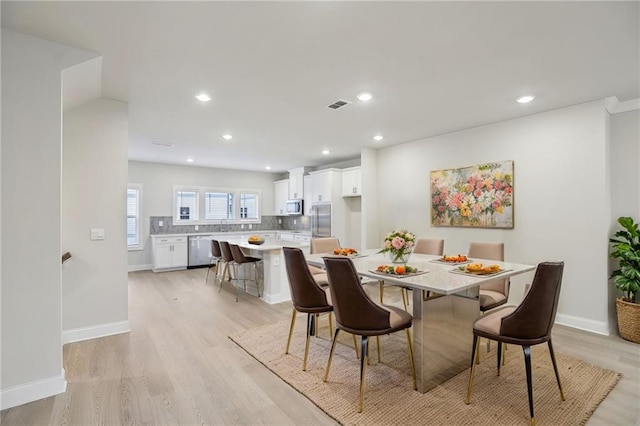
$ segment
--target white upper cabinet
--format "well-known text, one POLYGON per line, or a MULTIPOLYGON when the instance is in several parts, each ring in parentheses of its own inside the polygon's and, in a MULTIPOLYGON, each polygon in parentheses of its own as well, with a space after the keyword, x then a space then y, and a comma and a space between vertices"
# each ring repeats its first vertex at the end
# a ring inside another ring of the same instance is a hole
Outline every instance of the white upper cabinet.
POLYGON ((333 197, 340 197, 342 171, 335 169, 328 169, 312 172, 311 173, 312 203, 332 202, 333 197))
POLYGON ((304 179, 305 167, 300 167, 295 169, 289 170, 288 199, 304 199, 304 179))
POLYGON ((310 175, 306 175, 303 179, 304 194, 303 203, 303 215, 311 215, 312 197, 312 184, 311 179, 312 179, 310 175))
POLYGON ((355 168, 343 169, 342 176, 342 197, 354 197, 361 196, 362 178, 361 167, 353 167, 355 168))
POLYGON ((286 215, 286 203, 289 198, 288 194, 289 190, 289 180, 285 179, 286 180, 274 181, 274 215, 286 215))

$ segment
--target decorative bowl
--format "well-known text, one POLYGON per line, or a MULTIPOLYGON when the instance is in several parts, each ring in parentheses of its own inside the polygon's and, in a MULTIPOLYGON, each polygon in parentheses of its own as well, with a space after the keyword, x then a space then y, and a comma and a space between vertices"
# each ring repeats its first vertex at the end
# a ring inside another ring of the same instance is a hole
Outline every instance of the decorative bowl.
POLYGON ((260 239, 258 240, 248 240, 248 243, 251 244, 256 245, 260 245, 264 243, 265 241, 264 239, 260 239))

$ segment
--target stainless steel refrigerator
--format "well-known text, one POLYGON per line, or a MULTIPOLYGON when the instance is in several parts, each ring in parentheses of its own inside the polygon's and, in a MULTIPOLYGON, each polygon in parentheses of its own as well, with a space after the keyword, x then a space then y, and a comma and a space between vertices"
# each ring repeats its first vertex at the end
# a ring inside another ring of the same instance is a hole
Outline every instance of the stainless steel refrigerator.
POLYGON ((332 237, 331 214, 331 204, 314 204, 311 209, 311 225, 312 237, 332 237))

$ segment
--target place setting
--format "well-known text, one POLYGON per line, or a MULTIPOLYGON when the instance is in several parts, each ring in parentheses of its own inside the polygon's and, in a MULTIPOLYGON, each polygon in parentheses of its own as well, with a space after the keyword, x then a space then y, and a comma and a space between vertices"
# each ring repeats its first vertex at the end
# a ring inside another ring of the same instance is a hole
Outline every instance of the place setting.
POLYGON ((451 265, 451 264, 460 265, 465 264, 473 262, 473 260, 468 258, 467 256, 459 254, 455 256, 450 256, 444 255, 439 258, 431 260, 430 262, 451 265))
POLYGON ((466 265, 458 266, 450 270, 449 272, 454 273, 465 275, 484 276, 492 276, 504 273, 505 272, 510 271, 510 269, 502 269, 498 264, 484 265, 481 263, 467 263, 466 265))

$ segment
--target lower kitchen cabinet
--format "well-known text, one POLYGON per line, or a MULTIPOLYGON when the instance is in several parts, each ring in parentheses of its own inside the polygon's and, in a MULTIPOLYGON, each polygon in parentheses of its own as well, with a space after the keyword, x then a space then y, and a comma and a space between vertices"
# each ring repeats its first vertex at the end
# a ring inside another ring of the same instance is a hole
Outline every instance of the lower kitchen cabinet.
POLYGON ((180 269, 184 269, 187 267, 188 259, 187 236, 181 237, 152 237, 153 243, 152 247, 153 261, 153 266, 152 270, 155 272, 180 269))

